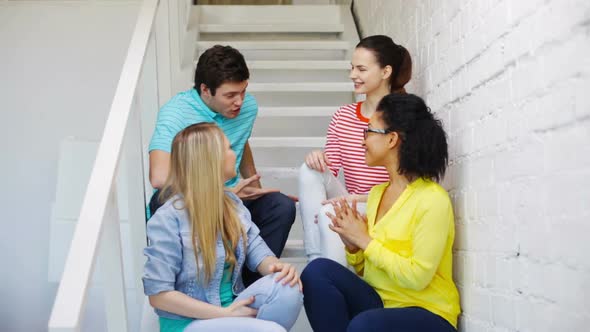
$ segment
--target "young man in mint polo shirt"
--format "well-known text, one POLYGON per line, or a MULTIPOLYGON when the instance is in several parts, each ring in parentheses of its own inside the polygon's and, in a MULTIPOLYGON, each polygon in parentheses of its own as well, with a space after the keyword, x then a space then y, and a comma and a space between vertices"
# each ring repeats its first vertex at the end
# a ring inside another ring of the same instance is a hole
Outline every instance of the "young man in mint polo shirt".
MULTIPOLYGON (((237 156, 236 167, 237 176, 227 182, 226 186, 240 197, 250 212, 254 223, 259 227, 261 236, 275 255, 279 257, 284 247, 296 213, 294 201, 275 189, 262 189, 257 173, 251 149, 248 142, 258 111, 257 103, 254 97, 246 92, 249 76, 249 71, 242 54, 232 47, 216 45, 206 51, 200 56, 195 73, 195 83, 194 88, 176 95, 159 111, 155 129, 149 147, 149 156, 150 166, 149 175, 152 186, 157 189, 161 188, 165 183, 169 170, 171 146, 175 135, 183 129, 193 124, 201 122, 214 122, 223 130, 237 156)), ((163 202, 159 202, 156 191, 150 202, 150 210, 153 214, 163 202)), ((249 284, 257 279, 258 275, 244 269, 244 283, 249 284)))

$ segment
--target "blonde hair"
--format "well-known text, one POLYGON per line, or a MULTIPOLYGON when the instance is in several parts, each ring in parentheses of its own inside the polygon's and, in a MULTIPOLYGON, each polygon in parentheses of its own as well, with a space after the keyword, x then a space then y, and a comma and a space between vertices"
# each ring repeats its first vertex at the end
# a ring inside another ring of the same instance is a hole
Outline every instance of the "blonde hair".
POLYGON ((197 264, 197 273, 200 274, 198 248, 200 251, 204 268, 204 280, 207 284, 215 271, 216 257, 216 246, 217 240, 220 234, 225 251, 226 261, 232 264, 236 263, 235 251, 241 235, 245 247, 247 242, 245 231, 238 217, 235 203, 224 192, 224 176, 223 168, 225 148, 223 131, 213 123, 199 123, 190 126, 178 133, 172 143, 171 161, 169 175, 161 191, 160 200, 165 201, 176 195, 182 195, 183 207, 187 213, 190 221, 193 249, 197 264))

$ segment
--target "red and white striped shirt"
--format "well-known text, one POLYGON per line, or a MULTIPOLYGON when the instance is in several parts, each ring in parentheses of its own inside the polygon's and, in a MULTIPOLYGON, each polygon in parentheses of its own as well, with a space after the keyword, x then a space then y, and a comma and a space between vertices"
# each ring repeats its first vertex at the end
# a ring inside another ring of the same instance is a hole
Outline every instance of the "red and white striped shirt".
POLYGON ((328 130, 325 152, 332 164, 329 168, 333 175, 337 176, 340 169, 343 169, 346 187, 350 194, 367 194, 373 186, 382 183, 389 181, 389 176, 385 168, 381 166, 377 167, 370 167, 365 164, 365 151, 362 145, 363 135, 363 131, 368 125, 369 120, 362 115, 361 110, 362 101, 340 107, 333 115, 328 130))

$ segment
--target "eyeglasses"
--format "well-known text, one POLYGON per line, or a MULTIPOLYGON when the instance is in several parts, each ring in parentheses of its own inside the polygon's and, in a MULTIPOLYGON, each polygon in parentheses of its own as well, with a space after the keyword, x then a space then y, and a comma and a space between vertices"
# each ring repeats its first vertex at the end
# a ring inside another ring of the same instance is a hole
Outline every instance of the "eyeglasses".
POLYGON ((369 132, 374 133, 383 134, 387 134, 393 131, 391 130, 383 129, 379 129, 365 128, 363 131, 364 135, 364 139, 367 139, 368 135, 369 132))

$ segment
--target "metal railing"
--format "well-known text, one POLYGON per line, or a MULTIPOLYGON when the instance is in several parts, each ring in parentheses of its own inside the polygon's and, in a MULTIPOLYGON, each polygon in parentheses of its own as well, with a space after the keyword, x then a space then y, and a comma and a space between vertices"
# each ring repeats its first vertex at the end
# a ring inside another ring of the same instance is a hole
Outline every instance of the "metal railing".
POLYGON ((146 245, 145 224, 145 179, 141 125, 142 114, 147 106, 141 103, 147 99, 154 101, 156 111, 160 103, 158 99, 170 94, 170 56, 158 58, 158 54, 169 54, 169 49, 157 50, 157 44, 161 47, 170 47, 169 35, 177 21, 169 20, 169 0, 144 0, 141 4, 136 24, 94 164, 55 300, 48 326, 50 331, 79 331, 95 266, 99 256, 104 292, 108 331, 128 331, 128 320, 120 228, 119 208, 117 204, 117 174, 122 156, 127 166, 125 177, 128 181, 129 225, 133 260, 134 282, 139 294, 137 300, 143 299, 140 276, 143 266, 142 250, 146 245), (147 93, 144 85, 150 83, 156 87, 147 93), (146 93, 151 96, 145 98, 146 93))

